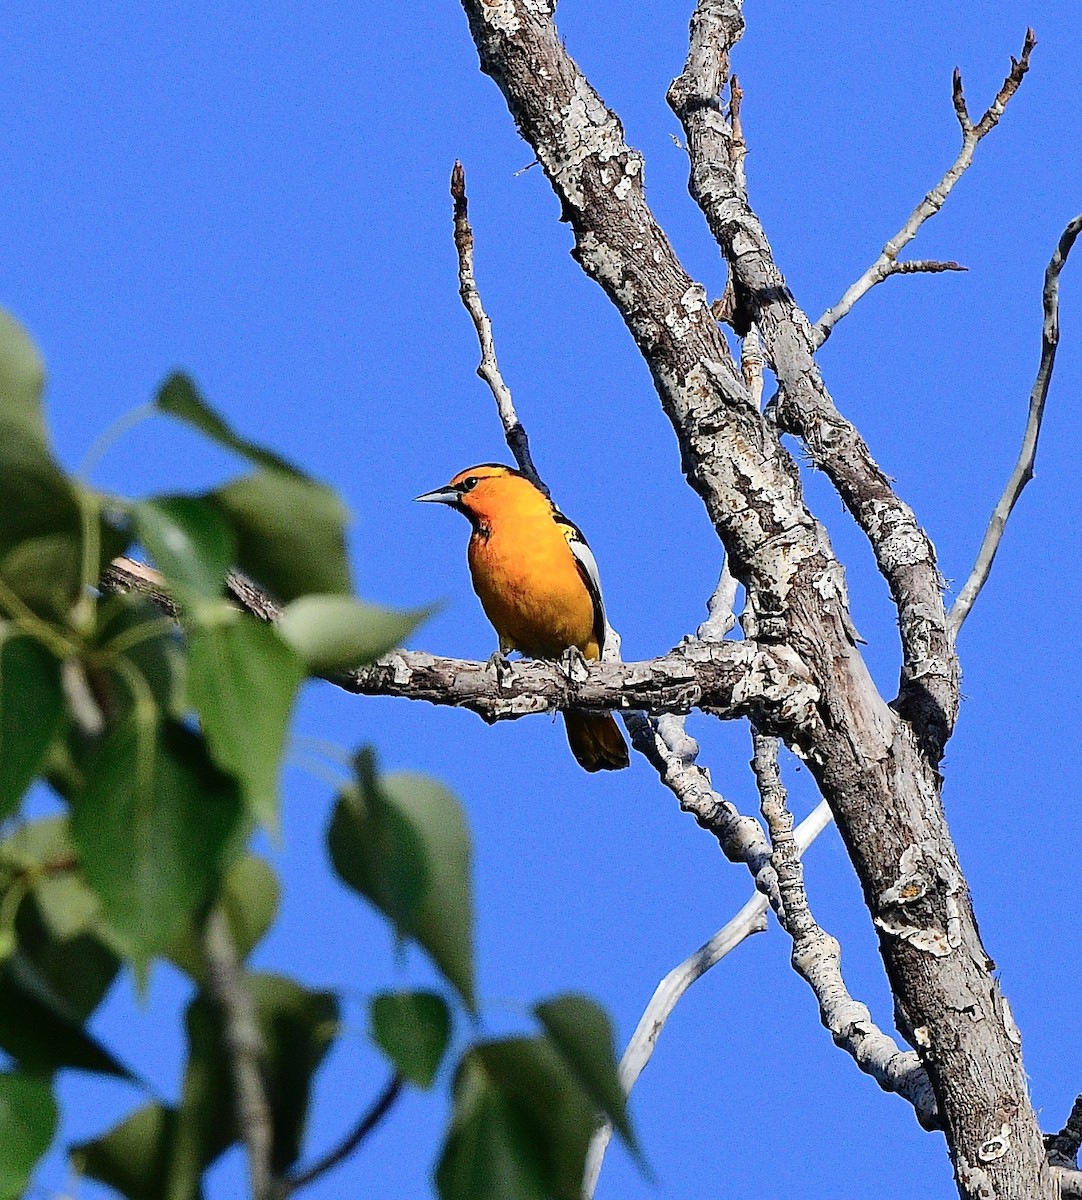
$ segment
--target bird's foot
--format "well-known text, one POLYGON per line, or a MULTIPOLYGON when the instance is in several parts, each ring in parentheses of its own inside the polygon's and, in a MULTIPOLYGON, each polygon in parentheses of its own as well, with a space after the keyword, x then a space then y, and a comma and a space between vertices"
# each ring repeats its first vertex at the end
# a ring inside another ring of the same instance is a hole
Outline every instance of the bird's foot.
POLYGON ((570 646, 562 653, 557 661, 570 682, 582 682, 588 677, 587 660, 580 649, 576 646, 570 646))
POLYGON ((512 664, 502 649, 498 648, 489 656, 484 670, 495 677, 498 687, 503 688, 506 679, 511 672, 512 664))

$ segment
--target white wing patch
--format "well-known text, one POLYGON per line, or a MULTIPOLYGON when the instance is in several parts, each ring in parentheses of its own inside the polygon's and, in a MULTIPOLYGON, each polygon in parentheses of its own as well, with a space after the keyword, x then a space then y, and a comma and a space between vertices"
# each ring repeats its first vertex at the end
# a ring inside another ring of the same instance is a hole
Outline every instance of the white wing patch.
POLYGON ((569 529, 566 536, 572 553, 584 570, 588 578, 591 590, 596 598, 596 603, 603 621, 605 615, 598 567, 595 558, 588 544, 577 535, 576 531, 569 529))
POLYGON ((603 650, 609 635, 609 629, 602 594, 599 571, 596 560, 589 546, 579 530, 560 513, 556 518, 561 525, 569 547, 584 574, 594 604, 595 614, 595 623, 599 644, 599 653, 603 650))

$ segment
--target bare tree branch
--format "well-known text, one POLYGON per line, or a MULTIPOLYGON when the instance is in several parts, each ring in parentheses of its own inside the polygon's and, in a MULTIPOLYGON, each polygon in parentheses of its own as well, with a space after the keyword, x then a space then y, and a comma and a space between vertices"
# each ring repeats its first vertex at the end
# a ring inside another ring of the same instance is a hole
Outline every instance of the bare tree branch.
POLYGON ((899 499, 855 427, 839 413, 824 384, 815 359, 815 345, 808 319, 796 304, 774 259, 763 226, 749 205, 733 165, 733 128, 721 111, 720 98, 728 78, 730 50, 744 30, 741 0, 699 0, 691 22, 689 51, 684 71, 671 85, 667 100, 684 127, 691 166, 690 188, 730 266, 738 306, 749 305, 782 390, 777 411, 780 427, 803 438, 816 465, 823 470, 868 538, 898 609, 904 663, 898 709, 914 724, 928 754, 937 758, 953 726, 959 698, 959 674, 944 610, 934 548, 909 507, 899 499))
POLYGON ((464 168, 461 162, 456 162, 451 175, 451 192, 454 202, 454 238, 459 264, 458 269, 461 299, 475 326, 482 356, 477 373, 488 385, 495 400, 508 445, 520 470, 547 498, 549 490, 533 464, 526 432, 518 418, 510 392, 500 372, 493 338, 491 321, 483 306, 474 276, 474 237, 468 217, 468 201, 464 168))
POLYGON ((401 1076, 394 1074, 383 1090, 350 1133, 335 1147, 305 1170, 294 1172, 279 1183, 274 1200, 283 1200, 317 1180, 353 1154, 382 1121, 402 1094, 404 1082, 401 1076))
POLYGON ((208 915, 203 930, 203 947, 207 964, 207 989, 221 1012, 225 1049, 234 1086, 234 1107, 238 1133, 246 1149, 252 1200, 270 1200, 272 1193, 272 1150, 273 1128, 263 1075, 264 1045, 254 1006, 226 919, 219 909, 213 908, 208 915))
MULTIPOLYGON (((976 124, 971 121, 965 102, 960 71, 956 67, 953 78, 953 102, 962 132, 962 148, 950 169, 914 210, 902 228, 887 242, 876 261, 848 288, 839 301, 822 315, 813 328, 814 345, 819 348, 826 340, 835 326, 870 289, 894 274, 930 269, 925 266, 897 262, 899 253, 915 237, 923 223, 941 209, 954 186, 972 162, 978 142, 996 125, 1029 68, 1029 59, 1036 42, 1033 30, 1028 28, 1020 59, 1012 59, 1012 67, 992 104, 976 124)), ((958 264, 951 263, 932 268, 940 270, 961 270, 958 264)))
MULTIPOLYGON (((575 240, 574 256, 616 304, 645 359, 678 439, 684 471, 704 503, 748 598, 744 642, 689 646, 644 666, 650 676, 662 662, 661 711, 683 711, 717 689, 721 715, 748 714, 764 732, 795 739, 833 812, 865 893, 903 1025, 913 1036, 936 1089, 960 1191, 967 1199, 1046 1200, 1053 1188, 1024 1076, 1016 1031, 979 939, 967 889, 942 812, 937 764, 957 706, 957 670, 930 543, 851 425, 840 417, 818 376, 809 324, 790 297, 755 216, 743 201, 720 99, 731 45, 743 25, 735 0, 703 0, 697 12, 684 90, 673 95, 689 136, 696 188, 782 384, 781 427, 799 433, 865 529, 898 605, 904 652, 902 697, 896 710, 880 696, 853 641, 841 566, 805 502, 796 465, 754 403, 698 285, 682 267, 644 200, 641 157, 626 145, 620 124, 571 60, 551 20, 552 0, 463 0, 484 70, 494 77, 559 198, 575 240), (811 707, 797 706, 805 718, 786 727, 782 699, 765 696, 773 670, 784 676, 784 696, 792 700, 794 677, 811 707), (692 690, 676 701, 680 679, 692 690)), ((554 664, 530 663, 515 667, 541 688, 503 697, 504 680, 461 684, 434 671, 427 699, 478 704, 494 720, 505 705, 650 708, 650 688, 635 680, 637 664, 591 666, 574 682, 540 677, 554 664)), ((425 689, 406 689, 434 665, 453 670, 455 661, 403 653, 352 680, 356 688, 419 696, 425 689)))
POLYGON ((1059 275, 1082 228, 1082 213, 1068 222, 1046 269, 1043 290, 1042 350, 1039 367, 1030 393, 1029 412, 1019 457, 1001 497, 994 510, 973 568, 949 614, 952 633, 956 637, 988 578, 1009 518, 1021 493, 1034 474, 1033 470, 1046 401, 1054 367, 1059 339, 1059 275))
MULTIPOLYGON (((622 1059, 620 1070, 621 1083, 628 1094, 648 1061, 664 1024, 686 990, 750 934, 765 930, 768 901, 776 910, 781 906, 768 846, 760 826, 713 790, 707 772, 697 765, 698 745, 686 732, 684 718, 670 714, 655 718, 635 711, 623 716, 634 745, 655 765, 661 779, 676 795, 682 808, 693 813, 703 826, 715 834, 728 858, 746 863, 760 890, 731 921, 692 956, 666 976, 654 994, 622 1059)), ((473 275, 473 234, 468 222, 464 170, 457 162, 452 177, 452 194, 455 200, 455 240, 459 258, 460 294, 474 322, 482 350, 481 376, 490 384, 509 446, 523 472, 548 495, 530 455, 526 433, 514 410, 509 392, 499 374, 491 330, 473 275)), ((708 603, 708 616, 696 632, 696 642, 719 642, 735 625, 734 606, 737 584, 726 563, 708 603)), ((744 342, 741 367, 755 407, 761 407, 763 357, 757 333, 752 328, 744 342)), ((605 1121, 592 1140, 586 1163, 583 1194, 588 1200, 593 1194, 613 1128, 605 1121)), ((832 819, 825 800, 800 828, 803 849, 832 819)), ((740 90, 734 79, 731 106, 735 130, 739 131, 740 90)), ((742 169, 746 146, 734 137, 734 168, 742 169)), ((608 638, 606 661, 619 661, 618 636, 615 647, 608 638)))
POLYGON ((930 1078, 914 1051, 902 1051, 890 1036, 876 1026, 866 1005, 853 999, 846 986, 840 970, 841 944, 818 925, 810 910, 804 883, 801 855, 778 766, 778 740, 753 730, 753 769, 760 795, 762 813, 770 832, 781 903, 778 919, 792 940, 792 966, 810 986, 819 1004, 821 1020, 838 1046, 850 1054, 861 1070, 875 1078, 883 1089, 900 1094, 911 1102, 923 1127, 930 1129, 938 1126, 938 1110, 930 1078))
MULTIPOLYGON (((690 640, 659 658, 642 662, 581 663, 570 671, 564 663, 539 659, 512 662, 497 672, 487 663, 435 656, 421 651, 395 651, 367 667, 331 677, 329 681, 355 694, 393 696, 465 708, 491 723, 535 713, 569 710, 624 711, 635 709, 661 714, 701 709, 726 719, 756 714, 800 739, 803 725, 816 725, 818 693, 804 664, 789 648, 744 640, 708 644, 690 640)), ((132 559, 118 559, 111 564, 102 584, 115 590, 135 590, 154 598, 162 593, 158 574, 132 559)), ((265 619, 274 619, 279 610, 272 600, 247 580, 241 605, 265 619)))
MULTIPOLYGON (((767 897, 760 892, 751 897, 734 917, 691 956, 668 973, 655 990, 622 1057, 619 1070, 621 1085, 628 1096, 651 1058, 663 1028, 681 998, 693 984, 749 936, 767 929, 767 897)), ((586 1161, 583 1188, 583 1200, 591 1200, 613 1130, 611 1124, 604 1122, 592 1139, 586 1161)), ((799 852, 803 852, 831 822, 829 807, 824 800, 798 827, 794 835, 799 852)))

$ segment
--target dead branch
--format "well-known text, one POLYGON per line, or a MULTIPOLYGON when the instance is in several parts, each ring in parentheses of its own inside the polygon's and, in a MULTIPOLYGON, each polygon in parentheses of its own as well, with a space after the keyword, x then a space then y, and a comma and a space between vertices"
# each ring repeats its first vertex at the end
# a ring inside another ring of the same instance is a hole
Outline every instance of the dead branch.
POLYGON ((720 98, 728 77, 730 52, 744 28, 740 0, 700 0, 692 18, 689 51, 684 71, 670 86, 667 100, 684 127, 691 166, 689 186, 732 270, 737 297, 746 296, 782 391, 776 413, 781 427, 803 439, 816 465, 826 473, 871 544, 898 609, 904 663, 897 707, 913 723, 928 753, 934 757, 941 751, 955 719, 959 695, 958 669, 946 621, 933 545, 910 509, 896 494, 855 427, 839 413, 819 373, 810 326, 776 265, 763 226, 750 207, 731 164, 733 129, 720 112, 720 98))
POLYGON ((1062 1130, 1055 1134, 1047 1136, 1045 1140, 1050 1162, 1057 1166, 1074 1170, 1077 1166, 1077 1158, 1082 1142, 1082 1093, 1075 1100, 1068 1118, 1062 1130))
MULTIPOLYGON (((766 894, 776 896, 768 844, 757 820, 744 815, 712 786, 708 772, 697 764, 698 743, 686 733, 683 717, 672 714, 650 716, 643 712, 624 712, 623 719, 633 746, 655 767, 664 786, 674 794, 682 810, 693 815, 700 826, 713 834, 729 861, 746 864, 766 894)), ((465 172, 457 162, 452 173, 451 192, 455 202, 455 242, 458 253, 460 293, 475 325, 482 351, 482 365, 479 372, 490 384, 507 442, 521 470, 549 496, 530 454, 527 435, 512 405, 510 394, 499 373, 492 331, 474 276, 473 261, 474 234, 468 220, 465 172)), ((726 563, 708 605, 708 618, 696 632, 696 639, 705 642, 720 641, 736 624, 733 608, 737 585, 726 563)), ((757 370, 758 391, 753 393, 758 407, 762 384, 762 355, 755 355, 756 339, 753 347, 749 340, 745 378, 752 387, 752 374, 757 370)), ((608 662, 620 662, 619 634, 610 627, 606 632, 604 660, 608 662)), ((734 113, 739 111, 740 93, 737 85, 732 92, 734 113)))
MULTIPOLYGON (((735 916, 691 956, 668 973, 658 986, 642 1015, 622 1057, 619 1070, 622 1087, 628 1096, 651 1058, 663 1028, 681 998, 693 984, 747 938, 768 928, 766 913, 769 901, 760 891, 752 896, 735 916)), ((586 1160, 583 1189, 584 1200, 591 1200, 613 1130, 606 1121, 594 1134, 586 1160)), ((831 822, 829 809, 824 800, 796 829, 794 837, 799 853, 803 852, 831 822)))
POLYGON ((792 966, 810 986, 819 1004, 821 1020, 838 1046, 850 1054, 861 1070, 873 1077, 884 1090, 895 1092, 910 1101, 922 1126, 929 1129, 938 1127, 938 1111, 930 1078, 914 1051, 902 1051, 891 1037, 877 1027, 867 1006, 853 999, 846 986, 840 970, 841 944, 818 925, 811 912, 804 883, 800 846, 796 838, 777 759, 779 742, 752 729, 753 769, 761 801, 761 811, 769 829, 773 848, 772 861, 777 877, 781 903, 778 920, 792 939, 792 966))
POLYGON ((1041 427, 1059 341, 1059 276, 1082 228, 1082 213, 1067 224, 1045 272, 1043 300, 1042 347, 1040 362, 1030 395, 1028 416, 1019 457, 992 515, 973 568, 949 614, 952 633, 955 638, 988 578, 1009 518, 1024 488, 1032 478, 1041 427))
MULTIPOLYGON (((848 288, 839 301, 822 315, 813 328, 814 345, 819 348, 826 340, 835 326, 871 288, 893 275, 919 269, 897 261, 899 253, 914 239, 922 225, 942 208, 955 185, 971 164, 979 141, 996 125, 1029 68, 1029 59, 1036 42, 1033 30, 1028 28, 1020 59, 1011 58, 1012 66, 993 102, 975 125, 971 120, 965 103, 960 70, 955 68, 953 79, 953 102, 962 132, 962 147, 956 159, 943 177, 912 212, 903 227, 886 243, 875 262, 848 288)), ((938 268, 950 270, 965 269, 952 264, 938 268)))
MULTIPOLYGON (((784 725, 790 737, 803 737, 799 728, 816 725, 818 692, 800 659, 784 646, 768 646, 747 640, 708 644, 689 640, 660 658, 639 662, 578 663, 570 669, 563 661, 518 660, 497 669, 488 663, 435 656, 421 651, 397 650, 365 668, 331 677, 329 681, 354 694, 394 696, 469 709, 488 722, 518 718, 533 713, 569 710, 606 711, 640 710, 656 714, 685 713, 696 707, 725 719, 756 715, 772 727, 784 725)), ((103 587, 169 599, 162 591, 158 573, 131 559, 114 560, 103 580, 103 587)), ((279 611, 275 603, 248 580, 241 598, 231 589, 239 605, 261 618, 273 620, 279 611)))
POLYGON ((503 379, 497 360, 491 322, 483 305, 474 274, 474 238, 468 215, 468 201, 464 168, 461 162, 455 162, 451 178, 451 194, 454 201, 454 240, 458 256, 459 291, 462 301, 475 326, 482 357, 477 369, 478 376, 487 383, 494 397, 507 442, 519 468, 536 487, 549 497, 549 490, 533 464, 526 432, 517 415, 510 390, 503 379))

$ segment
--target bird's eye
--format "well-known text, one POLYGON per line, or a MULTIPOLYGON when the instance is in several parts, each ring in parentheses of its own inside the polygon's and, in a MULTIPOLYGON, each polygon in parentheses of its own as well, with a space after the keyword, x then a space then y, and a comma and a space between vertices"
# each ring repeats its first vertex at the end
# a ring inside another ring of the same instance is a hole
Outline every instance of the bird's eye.
POLYGON ((477 477, 472 476, 465 479, 460 485, 460 491, 464 493, 473 489, 479 481, 477 477))

